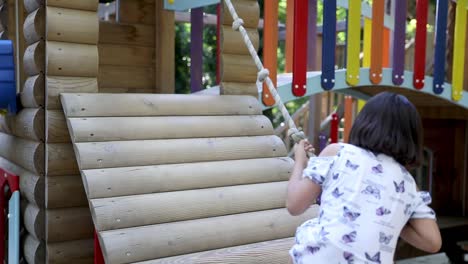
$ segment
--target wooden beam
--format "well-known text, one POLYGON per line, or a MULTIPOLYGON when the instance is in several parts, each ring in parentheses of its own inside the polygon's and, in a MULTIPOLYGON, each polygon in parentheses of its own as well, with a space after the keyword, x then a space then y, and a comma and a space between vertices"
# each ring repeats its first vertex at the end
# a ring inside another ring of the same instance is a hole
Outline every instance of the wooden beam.
POLYGON ((27 16, 24 22, 24 37, 27 44, 30 45, 41 40, 44 40, 45 34, 45 9, 43 8, 38 8, 27 16))
MULTIPOLYGON (((224 39, 223 53, 231 54, 250 55, 250 54, 245 44, 243 39, 238 31, 234 31, 230 26, 222 26, 223 28, 222 30, 223 34, 222 38, 224 39)), ((258 50, 259 46, 259 33, 257 29, 247 29, 247 32, 250 38, 255 49, 258 50)))
POLYGON ((74 0, 47 0, 47 6, 51 6, 64 8, 71 9, 78 9, 83 10, 92 11, 96 12, 98 9, 98 4, 99 2, 95 0, 82 0, 78 1, 74 0))
POLYGON ((45 239, 45 217, 44 210, 39 208, 36 206, 32 204, 26 204, 23 208, 23 219, 24 225, 29 234, 30 234, 36 238, 37 240, 41 240, 45 239))
POLYGON ((153 67, 155 60, 155 54, 154 48, 150 47, 136 46, 123 45, 109 44, 98 44, 99 54, 99 64, 102 65, 125 66, 134 66, 153 67))
POLYGON ((47 245, 47 261, 50 263, 93 263, 94 259, 94 239, 85 239, 83 240, 76 240, 63 242, 49 243, 47 245))
POLYGON ((154 25, 155 21, 155 0, 119 0, 119 6, 118 13, 119 23, 138 24, 143 24, 154 25))
POLYGON ((45 211, 46 217, 46 239, 47 243, 58 242, 62 242, 74 240, 89 239, 93 237, 93 224, 88 207, 73 207, 75 208, 51 209, 45 211))
POLYGON ((63 93, 96 93, 98 90, 98 79, 95 77, 79 77, 57 76, 46 76, 47 98, 47 109, 61 109, 60 94, 63 93))
POLYGON ((119 66, 109 65, 100 65, 98 78, 100 87, 109 89, 116 88, 126 88, 130 90, 135 89, 143 89, 147 88, 151 89, 154 85, 155 75, 154 68, 152 67, 119 66))
MULTIPOLYGON (((153 26, 140 24, 118 24, 106 22, 99 22, 99 43, 128 45, 145 46, 154 48, 155 42, 155 29, 153 26)), ((170 42, 172 41, 168 40, 170 42)))
POLYGON ((71 143, 70 135, 68 130, 66 120, 62 110, 47 110, 46 113, 46 121, 45 119, 47 129, 46 142, 49 143, 71 143))
POLYGON ((174 48, 175 42, 175 30, 174 13, 175 12, 163 9, 163 1, 156 1, 155 6, 155 12, 156 16, 154 29, 157 34, 155 34, 155 50, 156 54, 155 69, 155 93, 160 93, 171 94, 175 92, 175 52, 174 48))
POLYGON ((72 145, 67 143, 50 143, 46 145, 47 176, 72 175, 79 174, 79 171, 72 145))
POLYGON ((2 133, 0 133, 0 146, 2 146, 0 149, 0 155, 6 159, 36 174, 40 175, 44 175, 44 145, 41 143, 23 139, 17 138, 13 136, 2 133))
POLYGON ((27 13, 31 13, 33 12, 45 4, 45 0, 24 0, 24 6, 27 13))
POLYGON ((57 208, 80 207, 87 206, 88 202, 80 175, 72 175, 70 176, 51 176, 47 177, 46 182, 46 208, 51 209, 57 208))
POLYGON ((27 234, 22 244, 23 246, 23 251, 24 257, 28 264, 29 263, 45 263, 45 257, 46 253, 45 246, 42 241, 40 241, 35 238, 31 235, 27 234))
POLYGON ((33 44, 32 44, 26 48, 23 59, 23 65, 25 72, 28 76, 32 76, 45 73, 45 45, 44 41, 39 41, 33 44))
POLYGON ((97 44, 99 35, 99 22, 97 12, 54 7, 49 6, 46 8, 47 18, 47 35, 46 37, 48 41, 54 41, 74 43, 85 44, 97 44))
POLYGON ((26 139, 37 141, 44 141, 45 135, 44 121, 45 121, 44 115, 44 111, 39 108, 27 108, 20 111, 17 115, 11 116, 6 116, 0 117, 0 132, 6 133, 15 136, 26 139))
POLYGON ((96 45, 79 44, 53 41, 47 41, 46 49, 47 55, 47 75, 57 76, 80 77, 94 77, 98 75, 98 50, 96 45))
POLYGON ((24 107, 33 108, 41 108, 45 106, 44 96, 45 92, 45 83, 43 74, 37 74, 39 75, 32 76, 26 79, 24 86, 20 95, 21 102, 24 107))

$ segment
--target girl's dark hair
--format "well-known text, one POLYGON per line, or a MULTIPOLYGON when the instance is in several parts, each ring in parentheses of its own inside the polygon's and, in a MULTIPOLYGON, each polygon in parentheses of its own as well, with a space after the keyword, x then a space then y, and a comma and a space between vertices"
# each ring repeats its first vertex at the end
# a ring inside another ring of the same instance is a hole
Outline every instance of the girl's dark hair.
POLYGON ((415 107, 405 96, 387 92, 382 92, 371 98, 365 105, 357 117, 352 127, 350 134, 349 143, 376 153, 381 153, 392 157, 401 164, 406 167, 415 167, 421 165, 423 142, 423 131, 421 119, 415 107))

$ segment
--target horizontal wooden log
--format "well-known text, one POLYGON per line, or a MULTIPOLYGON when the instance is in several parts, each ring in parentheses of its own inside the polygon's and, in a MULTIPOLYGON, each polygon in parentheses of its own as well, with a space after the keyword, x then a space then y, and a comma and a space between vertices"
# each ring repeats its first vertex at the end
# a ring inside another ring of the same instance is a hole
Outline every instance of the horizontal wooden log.
POLYGON ((47 245, 47 251, 48 263, 52 264, 69 263, 94 263, 94 239, 86 239, 84 240, 76 240, 63 242, 49 243, 47 245))
POLYGON ((155 92, 154 88, 144 89, 143 89, 137 88, 139 89, 131 88, 133 89, 125 88, 99 88, 99 93, 153 93, 155 92))
POLYGON ((45 182, 45 178, 28 171, 21 167, 5 159, 0 157, 0 167, 9 171, 19 176, 20 184, 20 188, 21 196, 25 198, 30 203, 34 204, 39 207, 43 208, 45 204, 45 196, 44 192, 45 182))
POLYGON ((99 43, 113 44, 132 45, 152 47, 154 48, 154 43, 155 39, 154 34, 154 26, 150 25, 138 24, 120 24, 105 22, 100 22, 99 27, 99 43))
POLYGON ((124 45, 105 44, 98 44, 99 56, 99 64, 102 65, 127 66, 140 66, 153 67, 155 59, 154 47, 135 46, 124 45))
MULTIPOLYGON (((132 140, 161 139, 192 138, 219 137, 244 136, 251 136, 270 135, 274 134, 273 128, 269 119, 265 116, 261 115, 255 116, 210 116, 188 117, 181 116, 175 117, 120 117, 88 118, 70 118, 70 123, 73 136, 75 142, 84 142, 132 140), (119 124, 126 124, 117 130, 109 130, 109 127, 117 126, 119 124)), ((68 133, 68 128, 60 122, 61 128, 69 138, 68 133)), ((53 112, 57 117, 61 114, 63 116, 61 112, 53 112)))
POLYGON ((36 238, 37 240, 41 240, 45 239, 45 217, 44 210, 39 208, 36 206, 32 204, 28 204, 24 206, 23 207, 23 222, 25 227, 29 234, 30 234, 36 238))
POLYGON ((44 144, 28 140, 22 139, 9 135, 0 132, 0 146, 2 146, 0 149, 0 156, 38 175, 44 175, 44 144))
POLYGON ((290 263, 290 256, 288 252, 294 244, 294 238, 284 238, 275 240, 239 246, 207 251, 184 255, 147 261, 139 262, 136 264, 180 264, 184 263, 197 264, 219 263, 228 264, 281 264, 290 263))
POLYGON ((53 41, 47 41, 47 75, 60 76, 85 77, 94 77, 98 75, 98 50, 96 45, 79 44, 53 41))
POLYGON ((119 23, 138 24, 145 24, 154 25, 155 21, 155 9, 154 0, 141 0, 137 1, 133 0, 121 0, 119 3, 119 23))
POLYGON ((42 7, 37 9, 31 13, 27 16, 24 22, 23 29, 24 39, 27 44, 30 45, 41 40, 45 40, 45 18, 46 20, 45 13, 45 8, 42 7))
POLYGON ((99 21, 97 12, 55 7, 48 6, 47 9, 47 40, 85 44, 97 44, 99 35, 99 21))
POLYGON ((90 213, 88 207, 73 207, 75 208, 51 209, 45 211, 46 215, 46 227, 47 231, 46 238, 47 243, 60 242, 75 240, 89 239, 93 238, 93 225, 90 213))
POLYGON ((259 94, 258 89, 256 83, 247 83, 227 82, 221 82, 220 87, 220 93, 223 95, 249 95, 258 98, 259 94))
POLYGON ((62 94, 62 101, 65 105, 64 109, 67 117, 88 117, 97 116, 101 117, 110 116, 150 116, 154 115, 161 116, 187 116, 210 115, 260 115, 263 109, 257 99, 247 96, 209 96, 179 95, 173 94, 169 95, 159 94, 62 94))
POLYGON ((46 144, 47 166, 47 172, 46 172, 48 176, 69 175, 74 175, 79 174, 78 166, 76 162, 74 150, 72 145, 67 143, 50 143, 46 144))
POLYGON ((32 76, 27 78, 23 87, 23 89, 20 95, 21 102, 24 107, 33 108, 39 108, 45 106, 44 93, 45 95, 45 82, 43 73, 38 75, 32 76))
POLYGON ((31 235, 26 235, 25 239, 24 239, 22 244, 23 252, 24 257, 28 264, 29 263, 45 263, 45 258, 46 252, 44 243, 38 240, 31 235))
POLYGON ((110 230, 156 224, 204 218, 279 208, 284 208, 286 197, 287 181, 279 182, 203 189, 130 196, 95 199, 90 200, 90 207, 96 228, 98 231, 110 230))
POLYGON ((123 66, 104 65, 100 65, 98 78, 99 82, 99 87, 112 88, 142 89, 154 87, 154 67, 145 67, 123 66))
POLYGON ((251 83, 253 84, 256 83, 258 70, 257 69, 253 59, 250 55, 225 54, 223 53, 221 57, 222 69, 222 81, 225 82, 251 83))
POLYGON ((295 217, 290 216, 286 209, 279 209, 194 220, 139 227, 100 232, 101 245, 103 249, 105 260, 110 263, 126 263, 172 256, 227 247, 235 246, 289 237, 293 236, 297 226, 306 220, 313 218, 317 215, 318 207, 314 206, 301 216, 295 217))
POLYGON ((76 9, 92 11, 97 11, 99 2, 95 0, 82 0, 78 1, 74 0, 47 0, 47 6, 62 7, 60 8, 76 9))
POLYGON ((82 181, 80 175, 74 175, 70 176, 51 176, 47 177, 46 182, 46 206, 48 209, 61 208, 74 207, 87 206, 88 204, 82 181))
POLYGON ((293 166, 293 160, 289 158, 267 158, 265 159, 256 159, 210 162, 192 163, 137 167, 85 170, 82 171, 83 179, 87 190, 87 194, 90 199, 151 193, 167 192, 185 190, 227 186, 258 183, 282 181, 288 180, 293 166))
MULTIPOLYGON (((250 55, 249 51, 246 46, 243 39, 241 34, 237 31, 233 30, 231 26, 223 26, 222 29, 223 45, 222 52, 224 53, 231 54, 250 55)), ((251 29, 247 29, 247 32, 256 50, 258 50, 259 46, 259 36, 258 29, 255 28, 251 29)))
POLYGON ((12 116, 6 116, 0 117, 0 132, 6 133, 18 137, 31 140, 38 141, 43 141, 45 137, 44 119, 44 110, 37 108, 25 108, 16 115, 12 116))
POLYGON ((63 93, 98 93, 98 83, 96 77, 73 77, 51 76, 47 76, 46 79, 47 93, 46 98, 47 96, 47 109, 61 109, 60 94, 63 93))
POLYGON ((41 73, 45 73, 45 45, 44 41, 39 41, 33 44, 32 44, 26 48, 23 59, 23 67, 25 72, 28 76, 32 76, 41 73))
POLYGON ((276 136, 257 136, 251 137, 212 138, 202 139, 180 139, 158 140, 132 141, 119 141, 88 143, 76 143, 77 157, 82 169, 89 169, 119 167, 152 165, 195 162, 230 160, 258 158, 283 157, 287 155, 285 147, 280 138, 276 136))
POLYGON ((26 9, 27 13, 31 13, 33 12, 43 5, 44 5, 45 1, 46 0, 24 0, 24 8, 26 9))
MULTIPOLYGON (((238 15, 244 22, 244 27, 249 28, 257 28, 259 23, 260 13, 260 9, 258 1, 246 0, 235 0, 237 1, 232 1, 238 15)), ((225 3, 223 8, 222 23, 224 25, 232 25, 233 20, 228 8, 225 3)))
POLYGON ((46 143, 67 143, 71 142, 65 117, 62 110, 46 110, 46 120, 47 128, 46 143))

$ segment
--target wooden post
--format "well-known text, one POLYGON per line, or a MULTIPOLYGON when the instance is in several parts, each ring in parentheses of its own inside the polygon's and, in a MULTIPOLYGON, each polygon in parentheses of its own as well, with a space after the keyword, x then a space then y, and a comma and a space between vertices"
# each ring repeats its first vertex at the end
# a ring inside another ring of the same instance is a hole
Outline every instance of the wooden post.
POLYGON ((156 54, 155 71, 155 93, 164 93, 171 94, 175 92, 175 52, 174 48, 175 44, 175 31, 174 27, 175 23, 174 15, 173 11, 164 10, 164 1, 155 1, 155 10, 156 14, 155 21, 155 50, 156 54))

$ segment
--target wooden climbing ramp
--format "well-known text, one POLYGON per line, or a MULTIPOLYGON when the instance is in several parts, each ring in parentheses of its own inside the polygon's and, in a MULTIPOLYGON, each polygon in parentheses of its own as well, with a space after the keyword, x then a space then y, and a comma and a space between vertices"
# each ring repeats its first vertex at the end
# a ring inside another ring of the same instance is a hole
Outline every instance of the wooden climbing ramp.
POLYGON ((262 107, 255 97, 245 96, 177 95, 145 94, 62 94, 61 99, 89 203, 92 217, 101 245, 106 263, 287 263, 289 258, 287 253, 292 244, 296 227, 304 221, 316 215, 318 208, 314 207, 301 216, 292 218, 284 207, 288 179, 294 162, 288 158, 284 144, 274 133, 271 122, 262 114, 262 107))

